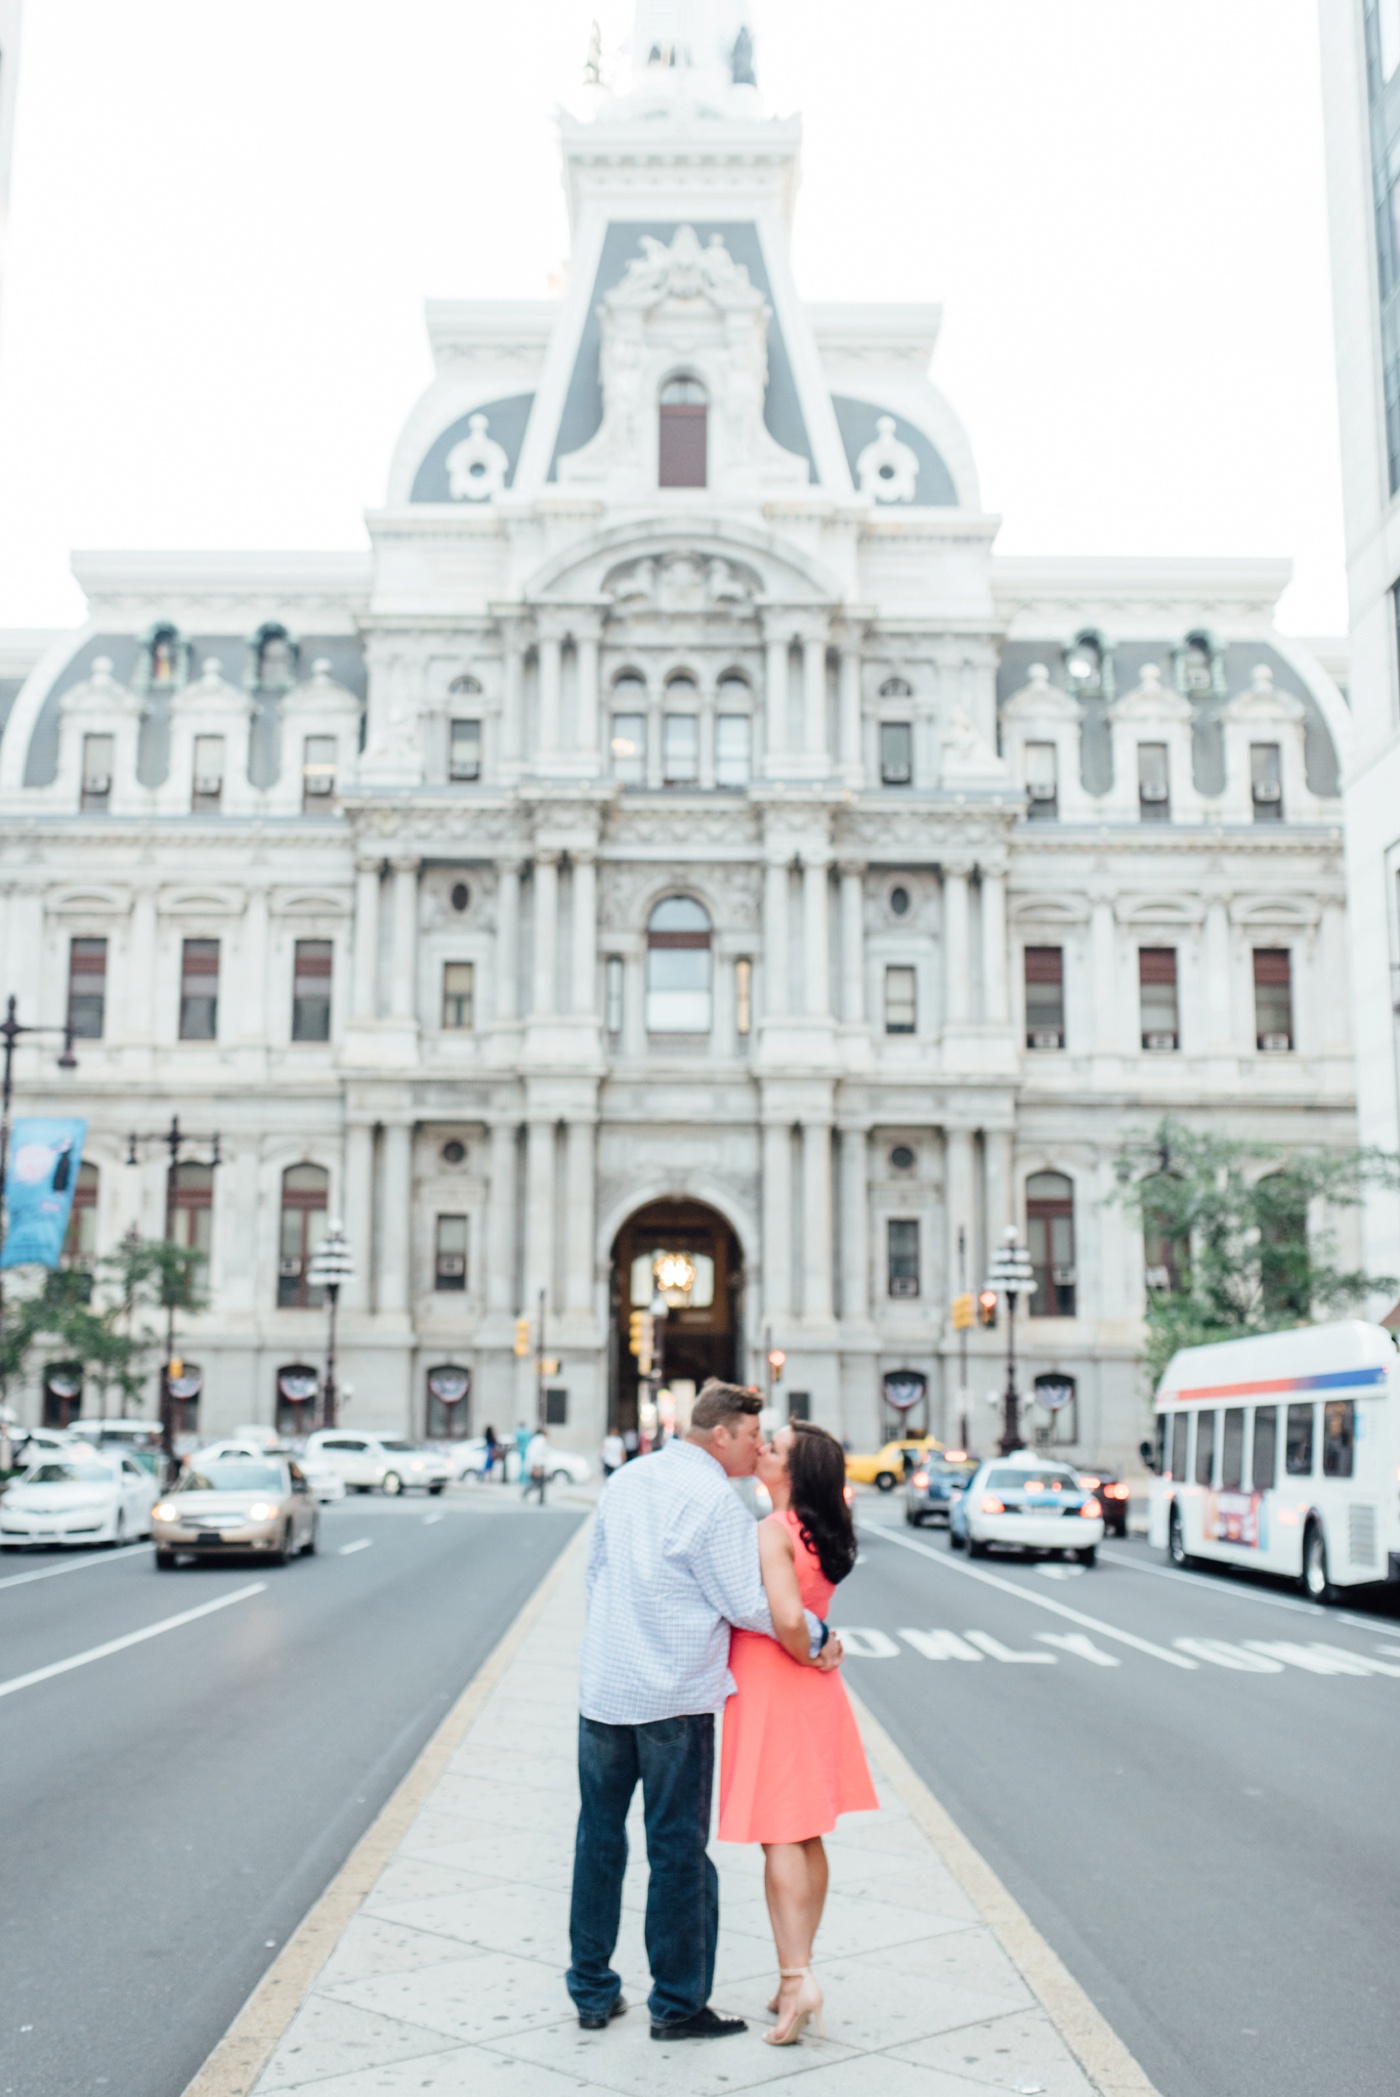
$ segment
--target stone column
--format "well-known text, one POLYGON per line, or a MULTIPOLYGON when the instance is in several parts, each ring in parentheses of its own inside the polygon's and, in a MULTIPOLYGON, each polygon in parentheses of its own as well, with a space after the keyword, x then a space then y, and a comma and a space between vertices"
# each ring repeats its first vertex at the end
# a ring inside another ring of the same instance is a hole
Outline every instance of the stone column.
POLYGON ((840 867, 840 909, 842 1017, 847 1024, 859 1025, 865 1018, 865 970, 863 913, 864 891, 864 865, 847 862, 840 867))
POLYGON ((969 981, 970 967, 968 873, 965 867, 945 865, 943 869, 945 976, 944 1024, 964 1024, 969 1019, 969 981))
POLYGON ((244 1042, 262 1044, 268 1037, 267 1009, 268 894, 266 888, 257 885, 246 894, 240 962, 239 1031, 244 1042))
POLYGON ((806 1122, 803 1126, 803 1311, 808 1319, 829 1320, 832 1314, 832 1182, 831 1127, 824 1122, 806 1122))
POLYGON ((765 1319, 775 1321, 788 1317, 791 1310, 792 1216, 792 1194, 791 1173, 792 1156, 791 1129, 786 1122, 765 1124, 763 1135, 763 1302, 765 1319))
MULTIPOLYGON (((974 1226, 975 1211, 972 1132, 964 1128, 948 1127, 944 1132, 945 1168, 946 1295, 949 1302, 965 1286, 976 1293, 984 1276, 977 1270, 978 1251, 974 1226), (967 1256, 965 1285, 958 1254, 958 1235, 960 1228, 966 1232, 967 1256)), ((988 1231, 994 1236, 1006 1219, 996 1222, 988 1215, 988 1231)))
POLYGON ((848 639, 841 648, 839 676, 839 725, 841 770, 849 783, 859 783, 863 767, 861 685, 861 653, 858 641, 848 639))
POLYGON ((804 860, 803 876, 804 898, 804 1008, 809 1017, 827 1017, 830 1011, 828 901, 828 865, 826 860, 804 860))
POLYGON ((373 1131, 368 1123, 350 1123, 345 1134, 343 1219, 354 1262, 354 1274, 342 1291, 341 1302, 345 1309, 368 1310, 371 1300, 371 1265, 374 1255, 373 1131))
POLYGON ((404 1315, 409 1309, 412 1230, 412 1128, 404 1123, 386 1124, 381 1138, 380 1179, 377 1204, 378 1274, 377 1306, 381 1313, 404 1315))
MULTIPOLYGON (((157 900, 153 889, 139 887, 133 893, 128 967, 129 981, 126 1003, 126 1038, 133 1043, 147 1043, 153 1040, 155 1032, 154 1001, 155 954, 157 930, 157 900)), ((13 951, 18 942, 12 935, 12 964, 17 957, 13 951)), ((10 981, 16 981, 20 970, 14 969, 10 981)), ((36 956, 30 955, 24 958, 32 965, 36 956)), ((11 914, 19 916, 18 901, 11 914)))
POLYGON ((496 990, 496 1018, 501 1021, 514 1020, 518 1015, 518 996, 520 953, 520 862, 512 857, 497 861, 496 990))
POLYGON ((589 1120, 568 1123, 566 1142, 565 1273, 567 1309, 585 1314, 592 1308, 594 1275, 595 1179, 595 1128, 589 1120))
POLYGON ((487 1302, 490 1313, 508 1315, 514 1310, 516 1129, 512 1122, 500 1121, 491 1124, 487 1225, 487 1302))
POLYGON ((765 1017, 784 1015, 788 1009, 788 902, 789 872, 786 862, 769 859, 765 869, 764 920, 765 1017))
POLYGON ((558 921, 558 853, 545 852, 536 854, 534 862, 534 944, 532 1012, 537 1015, 551 1014, 555 1011, 556 993, 558 921))
POLYGON ((989 1261, 1004 1229, 1009 1223, 1018 1222, 1012 1175, 1012 1135, 1006 1130, 987 1130, 984 1134, 985 1194, 984 1210, 988 1243, 985 1249, 985 1256, 989 1261))
POLYGON ((868 1140, 866 1130, 848 1128, 841 1131, 840 1253, 841 1263, 841 1314, 845 1322, 864 1323, 869 1319, 869 1235, 868 1140))
POLYGON ((571 991, 573 1012, 591 1015, 596 1010, 597 941, 597 873, 595 856, 590 852, 582 851, 571 855, 573 872, 572 973, 571 991))
MULTIPOLYGON (((1231 931, 1227 904, 1223 897, 1215 896, 1207 901, 1203 940, 1206 1007, 1206 1051, 1219 1054, 1231 1052, 1234 1047, 1231 992, 1231 931)), ((1096 1006, 1098 1002, 1097 911, 1095 921, 1095 940, 1096 1006)))
POLYGON ((369 1022, 377 1016, 378 1003, 379 921, 381 862, 373 857, 357 860, 356 878, 354 940, 353 1015, 356 1022, 369 1022))
POLYGON ((393 860, 393 941, 391 991, 391 1014, 397 1020, 416 1019, 418 924, 418 879, 420 862, 417 857, 405 856, 393 860))
POLYGON ((579 753, 596 757, 599 746, 599 629, 596 623, 581 619, 576 622, 575 637, 577 680, 577 718, 575 732, 575 747, 579 753))
POLYGON ((765 633, 766 667, 765 692, 766 743, 770 772, 779 767, 787 749, 787 720, 789 701, 789 667, 790 633, 785 627, 781 633, 770 629, 765 633))
POLYGON ((1092 981, 1094 1005, 1094 1046, 1099 1053, 1117 1053, 1121 1046, 1123 1029, 1118 997, 1117 930, 1111 897, 1100 895, 1093 898, 1091 923, 1092 981))
POLYGON ((827 753, 827 635, 823 632, 815 635, 805 635, 803 639, 803 704, 805 749, 808 758, 825 760, 827 753))
POLYGON ((555 1196, 555 1123, 549 1119, 532 1119, 527 1126, 525 1271, 526 1301, 521 1308, 534 1318, 541 1289, 552 1299, 555 1196))
POLYGON ((981 903, 983 1018, 990 1025, 1005 1025, 1009 1016, 1009 997, 1006 922, 1005 872, 996 868, 983 868, 981 875, 981 903))
POLYGON ((561 667, 562 641, 557 631, 546 629, 541 632, 538 643, 538 733, 535 769, 548 771, 559 750, 561 667))

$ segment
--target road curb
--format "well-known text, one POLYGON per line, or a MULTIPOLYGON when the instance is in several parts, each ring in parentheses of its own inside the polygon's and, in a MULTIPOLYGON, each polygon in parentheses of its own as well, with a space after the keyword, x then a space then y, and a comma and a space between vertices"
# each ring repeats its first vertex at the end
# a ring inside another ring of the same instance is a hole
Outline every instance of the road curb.
POLYGON ((428 1796, 560 1584, 584 1553, 590 1524, 585 1522, 559 1555, 352 1852, 259 1983, 225 2035, 186 2088, 183 2097, 248 2097, 358 1908, 370 1892, 428 1796))
POLYGON ((1059 2033, 1102 2097, 1159 2097, 1156 2087, 999 1878, 947 1813, 877 1719, 850 1686, 846 1684, 866 1747, 975 1908, 1037 1997, 1059 2033))

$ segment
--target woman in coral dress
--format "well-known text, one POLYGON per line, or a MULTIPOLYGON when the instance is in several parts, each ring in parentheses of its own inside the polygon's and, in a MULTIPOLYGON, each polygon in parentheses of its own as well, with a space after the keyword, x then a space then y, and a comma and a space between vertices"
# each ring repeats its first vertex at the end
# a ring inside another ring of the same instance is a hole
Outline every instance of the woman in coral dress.
MULTIPOLYGON (((801 1664, 768 1636, 736 1629, 731 1638, 730 1664, 737 1690, 724 1709, 718 1838, 764 1846, 765 1891, 778 1954, 780 1986, 770 2006, 779 2021, 765 2036, 770 2044, 794 2043, 813 2014, 820 2020, 822 1995, 810 1971, 812 1948, 826 1898, 828 1868, 822 1841, 841 1813, 876 1810, 878 1803, 840 1672, 801 1664)), ((833 1590, 855 1565, 856 1542, 845 1490, 845 1458, 837 1440, 808 1422, 791 1422, 764 1448, 756 1470, 774 1505, 759 1531, 761 1570, 777 1631, 801 1624, 804 1609, 826 1620, 833 1590)))

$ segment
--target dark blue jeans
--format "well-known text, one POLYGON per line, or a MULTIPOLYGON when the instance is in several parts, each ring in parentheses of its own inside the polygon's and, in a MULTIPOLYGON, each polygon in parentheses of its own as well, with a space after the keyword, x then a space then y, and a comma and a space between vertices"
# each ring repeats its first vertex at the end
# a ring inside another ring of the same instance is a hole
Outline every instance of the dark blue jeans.
POLYGON ((713 1978, 718 1930, 718 1876, 707 1854, 714 1766, 714 1718, 706 1713, 634 1725, 609 1725, 581 1717, 579 1733, 580 1814, 577 1833, 570 1922, 572 1962, 566 1980, 580 2015, 607 2015, 622 1985, 611 1964, 619 1929, 623 1881, 628 1855, 626 1818, 636 1784, 642 1782, 649 1877, 645 1934, 652 1979, 649 2007, 654 2025, 686 2019, 708 2003, 713 1978))

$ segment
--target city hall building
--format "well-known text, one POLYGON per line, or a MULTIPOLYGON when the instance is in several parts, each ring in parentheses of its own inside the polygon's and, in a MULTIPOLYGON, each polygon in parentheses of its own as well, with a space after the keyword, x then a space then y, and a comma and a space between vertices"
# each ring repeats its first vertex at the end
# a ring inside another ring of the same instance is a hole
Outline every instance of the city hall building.
MULTIPOLYGON (((343 1219, 356 1269, 339 1318, 347 1421, 447 1436, 534 1417, 537 1364, 514 1353, 518 1319, 544 1313, 549 1415, 558 1440, 585 1450, 638 1411, 628 1317, 651 1300, 658 1253, 686 1253, 693 1285, 666 1322, 666 1376, 761 1381, 769 1347, 787 1355, 779 1399, 863 1446, 888 1424, 887 1385, 925 1393, 932 1428, 959 1431, 961 1372, 951 1299, 978 1286, 1008 1221, 1028 1236, 1036 1287, 1018 1322, 1023 1379, 1070 1401, 1029 1410, 1029 1428, 1088 1458, 1133 1450, 1146 1418, 1140 1351, 1146 1287, 1170 1285, 1174 1249, 1145 1243, 1115 1199, 1114 1150, 1169 1110, 1230 1135, 1348 1145, 1355 1140, 1338 777, 1348 729, 1340 660, 1275 630, 1286 566, 1268 561, 998 558, 966 434, 932 380, 936 306, 804 304, 789 262, 801 125, 763 114, 748 31, 718 0, 641 0, 631 87, 560 123, 573 259, 561 300, 431 304, 435 380, 409 414, 361 555, 84 555, 85 626, 63 636, 0 635, 0 985, 31 1023, 75 1022, 79 1071, 65 1079, 48 1040, 16 1057, 18 1111, 84 1111, 91 1121, 68 1257, 90 1262, 133 1225, 207 1250, 208 1309, 180 1322, 189 1429, 307 1423, 327 1322, 308 1265, 329 1219, 343 1219), (191 1138, 171 1187, 160 1137, 175 1112, 191 1138)), ((970 1336, 971 1435, 991 1442, 1005 1328, 970 1336)), ((77 1401, 50 1371, 24 1401, 58 1419, 77 1401)))

